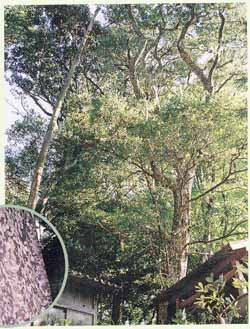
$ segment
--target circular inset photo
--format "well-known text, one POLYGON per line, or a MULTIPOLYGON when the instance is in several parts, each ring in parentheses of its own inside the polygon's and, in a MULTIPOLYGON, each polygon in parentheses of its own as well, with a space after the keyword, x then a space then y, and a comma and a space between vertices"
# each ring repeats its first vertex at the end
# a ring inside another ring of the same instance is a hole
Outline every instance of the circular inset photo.
POLYGON ((24 207, 7 205, 5 206, 0 206, 0 325, 15 325, 33 321, 56 303, 64 289, 66 283, 68 270, 68 262, 67 253, 62 239, 53 225, 45 218, 34 211, 24 207), (56 260, 57 266, 53 266, 56 260))

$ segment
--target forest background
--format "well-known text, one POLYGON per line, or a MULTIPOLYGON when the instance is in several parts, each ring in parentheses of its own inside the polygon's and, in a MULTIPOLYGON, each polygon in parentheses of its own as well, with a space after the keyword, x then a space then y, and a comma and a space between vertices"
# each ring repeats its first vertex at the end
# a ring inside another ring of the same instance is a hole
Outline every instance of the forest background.
POLYGON ((51 220, 63 236, 69 255, 71 269, 94 278, 119 285, 123 292, 114 299, 108 296, 100 301, 100 314, 107 314, 101 322, 125 323, 128 319, 131 323, 149 322, 153 315, 152 301, 158 292, 176 282, 228 241, 245 238, 247 234, 247 169, 246 38, 245 4, 218 4, 104 5, 94 20, 94 10, 87 6, 18 6, 5 8, 5 64, 6 78, 22 101, 22 108, 18 109, 20 117, 8 131, 8 144, 6 150, 6 203, 26 205, 30 202, 36 170, 48 130, 52 128, 48 149, 42 170, 41 181, 31 206, 51 220), (70 72, 72 76, 57 116, 52 125, 53 115, 70 72), (71 68, 78 53, 79 59, 73 73, 71 68), (36 110, 30 105, 30 97, 36 105, 36 110))

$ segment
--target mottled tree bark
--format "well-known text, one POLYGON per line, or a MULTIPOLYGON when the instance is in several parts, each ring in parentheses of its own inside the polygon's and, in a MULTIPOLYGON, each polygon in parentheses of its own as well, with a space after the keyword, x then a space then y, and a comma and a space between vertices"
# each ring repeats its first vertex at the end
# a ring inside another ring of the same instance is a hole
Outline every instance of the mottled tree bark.
POLYGON ((11 208, 1 208, 0 211, 0 325, 12 325, 21 323, 29 320, 38 315, 52 303, 51 299, 50 288, 44 263, 40 244, 38 240, 34 219, 30 213, 19 209, 11 208))
MULTIPOLYGON (((151 167, 155 181, 162 184, 165 187, 171 190, 173 194, 174 206, 174 210, 171 235, 171 246, 167 246, 168 251, 165 269, 165 274, 172 280, 177 281, 186 276, 188 259, 187 253, 188 251, 188 244, 190 241, 190 225, 191 197, 196 167, 195 163, 185 163, 184 159, 179 159, 176 169, 175 179, 164 176, 157 164, 153 159, 151 162, 151 167)), ((173 317, 175 310, 165 302, 159 302, 157 309, 157 324, 165 324, 171 322, 171 318, 173 317)))
POLYGON ((173 254, 174 256, 171 262, 175 261, 174 271, 178 279, 185 277, 187 272, 187 264, 188 260, 187 253, 187 247, 185 248, 183 247, 190 242, 190 214, 191 206, 190 202, 195 172, 195 165, 193 167, 187 170, 182 171, 177 178, 176 183, 176 188, 173 194, 174 196, 174 212, 172 230, 173 254))

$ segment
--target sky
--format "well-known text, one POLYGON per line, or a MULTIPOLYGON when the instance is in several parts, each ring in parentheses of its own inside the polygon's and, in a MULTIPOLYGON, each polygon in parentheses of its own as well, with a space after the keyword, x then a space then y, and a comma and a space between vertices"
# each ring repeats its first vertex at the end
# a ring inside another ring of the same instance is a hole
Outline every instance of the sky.
MULTIPOLYGON (((5 121, 5 138, 4 143, 6 146, 7 142, 7 134, 6 136, 7 129, 9 129, 14 122, 20 118, 21 118, 21 114, 25 112, 23 108, 20 96, 16 95, 12 90, 15 89, 13 85, 12 87, 6 80, 4 81, 5 85, 4 110, 5 116, 4 115, 5 121)), ((43 113, 30 97, 26 96, 25 99, 25 106, 30 107, 28 108, 32 107, 35 111, 39 112, 43 117, 43 113)))
POLYGON ((5 79, 5 105, 4 103, 5 109, 5 114, 6 112, 5 119, 5 128, 8 129, 15 121, 18 117, 18 116, 16 113, 19 108, 20 111, 21 107, 21 101, 16 98, 15 98, 11 92, 11 87, 7 81, 5 79))

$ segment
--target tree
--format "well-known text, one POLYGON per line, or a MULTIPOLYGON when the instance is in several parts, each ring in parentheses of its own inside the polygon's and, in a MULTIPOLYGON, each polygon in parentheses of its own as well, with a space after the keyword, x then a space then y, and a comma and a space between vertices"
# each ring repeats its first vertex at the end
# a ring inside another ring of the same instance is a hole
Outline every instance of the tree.
MULTIPOLYGON (((40 190, 38 208, 55 221, 68 242, 68 247, 72 256, 72 267, 96 277, 120 285, 124 291, 114 310, 114 322, 137 321, 152 321, 150 297, 163 287, 170 285, 183 276, 199 262, 219 247, 226 239, 244 237, 246 233, 246 133, 245 19, 242 6, 237 4, 160 4, 156 5, 119 5, 102 7, 102 21, 93 26, 93 36, 85 50, 85 55, 75 74, 64 104, 61 126, 54 139, 40 190), (142 304, 137 303, 138 296, 147 300, 142 304), (130 308, 141 311, 131 316, 130 308), (95 238, 101 245, 100 249, 94 242, 95 238)), ((54 54, 58 76, 67 60, 69 49, 66 40, 66 34, 62 33, 63 43, 59 42, 58 30, 52 28, 56 48, 50 42, 47 51, 54 54), (59 55, 59 45, 63 45, 63 56, 59 55)), ((13 52, 13 58, 6 56, 6 66, 12 73, 12 79, 17 83, 18 70, 13 64, 15 59, 20 67, 23 61, 13 52)), ((50 84, 41 89, 42 80, 37 79, 31 88, 39 95, 55 93, 50 84)), ((9 167, 17 158, 24 162, 23 154, 32 154, 25 146, 20 153, 10 150, 8 160, 9 167)), ((35 16, 40 17, 44 10, 53 22, 59 11, 57 6, 49 8, 45 6, 35 16)), ((27 53, 31 48, 29 44, 21 48, 27 74, 32 74, 27 53)), ((10 138, 17 139, 19 132, 14 126, 10 138)), ((30 168, 21 177, 30 182, 30 168)), ((48 66, 44 72, 46 79, 51 74, 48 66)), ((22 38, 28 38, 28 31, 21 31, 22 38)), ((33 13, 34 7, 30 7, 28 17, 33 13)), ((74 6, 69 9, 77 16, 74 6)), ((30 157, 35 161, 35 154, 30 157)))
MULTIPOLYGON (((55 103, 48 128, 46 132, 38 158, 32 181, 30 193, 28 203, 28 208, 35 209, 38 199, 38 195, 42 177, 44 168, 45 162, 47 158, 49 147, 53 137, 55 131, 57 127, 57 121, 59 117, 63 104, 66 95, 71 83, 77 67, 79 64, 82 53, 86 44, 87 39, 92 30, 95 19, 100 9, 97 8, 87 27, 87 28, 78 25, 74 27, 79 30, 79 34, 80 38, 78 48, 76 52, 72 58, 72 62, 70 66, 64 82, 63 81, 61 89, 55 103)), ((53 22, 46 22, 48 26, 48 24, 55 24, 55 16, 53 22)), ((60 16, 58 21, 60 22, 56 21, 56 24, 62 24, 60 16)), ((36 103, 38 101, 34 95, 36 103)))

